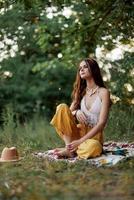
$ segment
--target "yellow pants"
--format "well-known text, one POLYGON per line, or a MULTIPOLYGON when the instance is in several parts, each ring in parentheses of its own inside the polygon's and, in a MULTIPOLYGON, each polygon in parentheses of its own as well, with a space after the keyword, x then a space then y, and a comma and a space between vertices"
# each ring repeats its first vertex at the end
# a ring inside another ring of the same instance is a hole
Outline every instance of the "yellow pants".
MULTIPOLYGON (((63 139, 63 135, 69 136, 71 139, 71 141, 76 140, 80 138, 86 134, 86 133, 92 129, 92 127, 87 126, 83 124, 76 124, 76 121, 74 117, 71 112, 71 111, 67 105, 63 103, 57 106, 56 112, 50 123, 52 125, 55 127, 56 131, 61 138, 63 139)), ((103 147, 103 134, 104 133, 100 132, 90 139, 88 139, 79 145, 77 150, 76 152, 79 158, 85 158, 83 159, 96 157, 100 155, 101 155, 103 147)))

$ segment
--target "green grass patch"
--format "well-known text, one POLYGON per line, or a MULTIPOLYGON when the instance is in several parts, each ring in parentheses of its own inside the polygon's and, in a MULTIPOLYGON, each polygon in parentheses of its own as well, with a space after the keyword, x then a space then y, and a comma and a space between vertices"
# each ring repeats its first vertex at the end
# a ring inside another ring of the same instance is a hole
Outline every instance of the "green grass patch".
MULTIPOLYGON (((45 200, 49 199, 56 200, 86 200, 91 199, 98 200, 126 200, 133 199, 134 193, 133 185, 134 187, 134 159, 129 159, 118 164, 112 167, 101 167, 97 168, 88 164, 85 160, 76 163, 72 163, 49 161, 46 159, 39 159, 32 156, 32 153, 36 151, 43 151, 64 145, 53 128, 45 118, 35 115, 34 118, 23 124, 19 124, 18 122, 14 122, 11 108, 5 116, 5 122, 0 131, 0 153, 5 146, 17 146, 20 156, 24 157, 21 161, 14 163, 0 163, 0 200, 19 200, 45 200)), ((105 136, 106 140, 127 141, 133 141, 133 130, 134 126, 132 118, 133 111, 128 112, 113 105, 110 115, 108 124, 105 130, 105 136)))

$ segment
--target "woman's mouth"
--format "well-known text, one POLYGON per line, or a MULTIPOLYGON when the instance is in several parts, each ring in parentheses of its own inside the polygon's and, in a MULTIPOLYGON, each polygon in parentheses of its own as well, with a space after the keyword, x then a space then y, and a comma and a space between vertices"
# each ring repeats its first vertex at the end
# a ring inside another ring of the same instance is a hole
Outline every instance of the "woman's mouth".
POLYGON ((86 74, 85 73, 81 73, 82 76, 86 74))

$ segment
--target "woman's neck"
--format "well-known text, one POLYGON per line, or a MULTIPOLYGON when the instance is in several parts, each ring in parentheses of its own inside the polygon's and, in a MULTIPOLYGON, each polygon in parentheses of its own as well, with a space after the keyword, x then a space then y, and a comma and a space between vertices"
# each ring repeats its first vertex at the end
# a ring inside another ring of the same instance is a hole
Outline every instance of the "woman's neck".
POLYGON ((93 89, 97 87, 97 86, 93 79, 89 80, 86 80, 87 86, 89 89, 93 89))

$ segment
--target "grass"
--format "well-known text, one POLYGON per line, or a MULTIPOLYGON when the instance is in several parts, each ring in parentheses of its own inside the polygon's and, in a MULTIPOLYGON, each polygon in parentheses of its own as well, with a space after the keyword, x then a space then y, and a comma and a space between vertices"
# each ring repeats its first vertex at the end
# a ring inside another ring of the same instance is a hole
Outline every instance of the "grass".
MULTIPOLYGON (((0 163, 0 200, 22 200, 45 200, 49 199, 56 200, 84 200, 92 199, 97 200, 110 200, 114 199, 119 200, 126 200, 133 199, 134 193, 134 159, 129 159, 118 164, 112 167, 102 167, 96 168, 95 166, 91 166, 85 161, 80 161, 76 164, 72 163, 48 161, 47 159, 38 159, 32 156, 32 152, 50 149, 63 145, 63 143, 56 134, 54 129, 49 124, 46 119, 37 115, 28 122, 22 125, 17 122, 17 126, 12 119, 12 110, 8 108, 8 116, 6 113, 4 116, 6 122, 3 128, 0 132, 0 153, 5 146, 16 146, 18 149, 21 156, 25 158, 20 161, 15 163, 0 163)), ((128 112, 113 105, 109 118, 109 122, 105 130, 105 136, 106 140, 127 141, 134 141, 133 131, 134 129, 134 125, 132 117, 133 111, 128 112)))
POLYGON ((133 171, 134 165, 134 160, 129 160, 118 165, 113 167, 102 167, 98 168, 91 166, 89 166, 86 162, 82 161, 76 164, 71 164, 63 162, 58 163, 56 162, 48 162, 48 160, 40 160, 27 155, 23 161, 17 163, 3 164, 1 165, 0 176, 0 199, 6 200, 7 199, 25 199, 32 200, 39 199, 37 200, 50 199, 71 199, 75 200, 84 199, 120 199, 133 199, 134 192, 133 188, 134 180, 134 175, 133 171))

